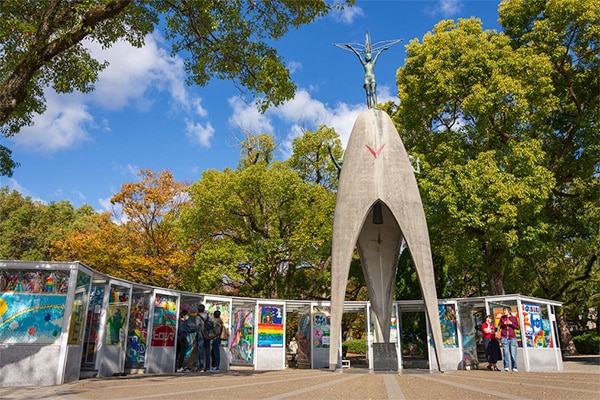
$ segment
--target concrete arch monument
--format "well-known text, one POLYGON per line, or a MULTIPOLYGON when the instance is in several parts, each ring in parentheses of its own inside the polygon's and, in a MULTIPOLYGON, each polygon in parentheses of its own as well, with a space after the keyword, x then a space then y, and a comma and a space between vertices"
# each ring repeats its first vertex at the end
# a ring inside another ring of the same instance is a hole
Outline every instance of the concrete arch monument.
POLYGON ((427 226, 422 203, 413 169, 407 153, 390 117, 384 112, 375 108, 371 108, 359 115, 353 128, 345 154, 340 176, 333 224, 331 306, 331 336, 329 366, 331 371, 341 366, 341 356, 338 352, 344 299, 351 260, 356 246, 359 254, 368 288, 370 301, 375 314, 375 343, 388 343, 390 339, 390 324, 396 272, 399 254, 403 241, 409 249, 416 268, 432 333, 438 368, 442 371, 442 340, 431 252, 427 226))

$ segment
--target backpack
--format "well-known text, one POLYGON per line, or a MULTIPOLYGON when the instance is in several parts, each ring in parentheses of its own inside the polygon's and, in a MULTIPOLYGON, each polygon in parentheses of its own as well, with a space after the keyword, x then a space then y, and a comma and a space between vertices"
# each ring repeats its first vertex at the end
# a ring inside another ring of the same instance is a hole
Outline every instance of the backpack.
POLYGON ((201 317, 200 318, 202 319, 203 323, 202 335, 204 339, 209 339, 209 340, 213 339, 219 335, 215 332, 215 324, 213 320, 208 317, 205 319, 201 317))
POLYGON ((229 330, 227 326, 223 325, 221 334, 220 338, 223 340, 227 340, 229 337, 229 330))

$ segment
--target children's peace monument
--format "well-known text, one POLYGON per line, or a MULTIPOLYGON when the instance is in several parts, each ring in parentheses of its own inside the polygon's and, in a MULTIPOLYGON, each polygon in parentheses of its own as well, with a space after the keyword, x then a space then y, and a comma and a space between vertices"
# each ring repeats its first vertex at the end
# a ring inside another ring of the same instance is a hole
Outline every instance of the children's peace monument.
MULTIPOLYGON (((430 324, 438 366, 442 367, 442 341, 431 251, 426 220, 414 172, 403 144, 389 116, 376 108, 376 83, 374 73, 374 65, 380 53, 399 41, 389 41, 372 47, 367 33, 363 59, 358 51, 350 44, 336 46, 352 50, 358 56, 365 70, 364 86, 367 94, 367 105, 369 109, 358 116, 351 133, 340 173, 333 227, 331 305, 331 349, 338 349, 344 298, 353 252, 357 248, 368 289, 371 306, 375 315, 374 360, 396 354, 390 341, 390 325, 397 265, 403 242, 409 250, 417 272, 430 324)), ((329 369, 335 369, 341 365, 341 357, 336 351, 330 351, 329 369)), ((397 361, 393 360, 389 365, 397 365, 397 361)))

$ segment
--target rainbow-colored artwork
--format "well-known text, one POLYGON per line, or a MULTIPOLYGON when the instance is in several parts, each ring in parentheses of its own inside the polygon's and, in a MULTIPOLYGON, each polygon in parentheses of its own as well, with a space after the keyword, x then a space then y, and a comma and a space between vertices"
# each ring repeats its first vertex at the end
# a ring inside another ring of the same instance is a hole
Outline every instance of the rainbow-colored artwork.
POLYGON ((261 306, 260 311, 258 329, 258 347, 283 347, 284 342, 283 312, 284 308, 283 306, 261 306))
POLYGON ((393 343, 398 343, 398 321, 396 317, 391 317, 390 332, 390 342, 393 343))
POLYGON ((50 295, 26 293, 0 293, 0 343, 19 343, 52 344, 59 340, 61 334, 65 310, 66 295, 50 295))
POLYGON ((0 291, 7 291, 35 293, 55 293, 66 294, 68 291, 69 277, 69 271, 37 271, 17 270, 15 271, 0 271, 0 291))

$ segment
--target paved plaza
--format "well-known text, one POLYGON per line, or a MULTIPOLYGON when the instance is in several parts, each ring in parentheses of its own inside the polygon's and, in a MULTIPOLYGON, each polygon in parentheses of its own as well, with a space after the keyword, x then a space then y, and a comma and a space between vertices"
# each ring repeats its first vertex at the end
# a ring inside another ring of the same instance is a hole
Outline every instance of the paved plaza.
POLYGON ((294 369, 290 368, 280 371, 258 371, 239 369, 217 373, 180 373, 153 375, 135 375, 105 379, 90 378, 59 386, 0 388, 0 399, 12 400, 47 399, 79 400, 86 399, 106 399, 123 400, 146 399, 167 400, 231 399, 248 400, 319 399, 369 400, 390 399, 400 400, 443 399, 509 399, 514 400, 537 399, 551 400, 600 399, 600 357, 583 357, 571 358, 565 362, 564 372, 540 373, 517 373, 491 372, 486 370, 450 371, 443 373, 431 373, 427 371, 407 370, 401 374, 391 373, 374 373, 362 368, 350 368, 335 372, 324 370, 294 369))

